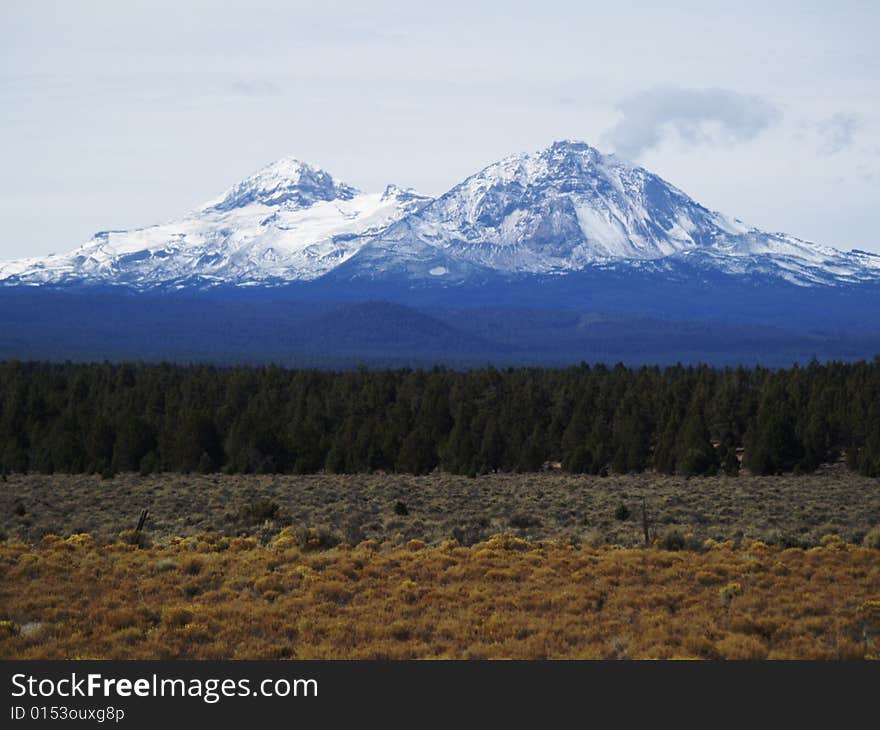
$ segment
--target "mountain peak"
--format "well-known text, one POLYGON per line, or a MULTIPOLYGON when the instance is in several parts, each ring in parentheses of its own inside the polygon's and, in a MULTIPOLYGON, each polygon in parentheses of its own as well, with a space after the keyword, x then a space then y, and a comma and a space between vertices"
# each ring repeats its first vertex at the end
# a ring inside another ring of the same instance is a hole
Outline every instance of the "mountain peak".
POLYGON ((422 201, 427 202, 432 199, 419 193, 411 187, 402 187, 395 184, 388 184, 382 195, 382 200, 386 200, 395 199, 401 201, 422 201))
POLYGON ((520 185, 530 186, 550 184, 582 184, 587 180, 593 180, 607 176, 607 169, 621 167, 620 163, 612 156, 606 156, 586 142, 572 139, 554 141, 550 146, 537 151, 512 155, 490 165, 469 179, 474 182, 480 181, 484 184, 490 181, 501 181, 503 185, 514 180, 520 185))
POLYGON ((606 168, 622 166, 620 162, 612 156, 605 155, 587 143, 579 140, 563 140, 555 142, 549 147, 537 153, 534 157, 545 163, 551 175, 559 175, 561 170, 578 175, 587 175, 592 176, 605 174, 601 171, 606 168))
POLYGON ((570 151, 598 153, 596 149, 584 141, 575 139, 564 139, 553 142, 548 149, 549 152, 566 152, 570 151))
POLYGON ((348 271, 360 267, 369 277, 373 271, 397 271, 410 278, 429 278, 435 271, 460 272, 463 278, 485 270, 509 275, 538 274, 563 274, 613 263, 638 268, 649 262, 685 257, 704 266, 744 274, 757 264, 779 278, 805 285, 839 278, 880 279, 880 259, 864 264, 847 255, 784 235, 764 233, 708 209, 658 176, 612 155, 605 155, 581 140, 560 140, 537 152, 513 155, 484 168, 381 235, 348 264, 348 271))
POLYGON ((320 167, 307 163, 292 155, 285 155, 260 169, 251 177, 262 176, 266 177, 270 176, 285 177, 291 179, 298 179, 305 175, 325 172, 320 167))
POLYGON ((321 200, 350 200, 360 191, 344 182, 337 181, 326 171, 288 155, 264 167, 227 190, 221 197, 205 206, 202 210, 226 211, 257 203, 267 206, 284 206, 290 208, 300 208, 307 207, 321 200))

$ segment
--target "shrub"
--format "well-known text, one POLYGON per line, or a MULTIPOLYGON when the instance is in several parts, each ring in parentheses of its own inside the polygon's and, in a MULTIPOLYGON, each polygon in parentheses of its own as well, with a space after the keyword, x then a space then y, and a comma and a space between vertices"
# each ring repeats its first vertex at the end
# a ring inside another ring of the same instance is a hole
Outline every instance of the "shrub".
POLYGON ((252 550, 257 547, 257 539, 253 537, 237 537, 231 539, 229 542, 229 550, 233 552, 240 552, 252 550))
POLYGON ((735 660, 753 660, 765 659, 767 655, 767 648, 761 641, 754 637, 748 635, 736 633, 728 635, 719 641, 715 646, 719 654, 726 659, 735 660))
POLYGON ((0 621, 0 636, 17 636, 20 632, 20 628, 14 621, 8 620, 0 621))
POLYGON ((713 571, 698 571, 695 576, 698 583, 705 586, 716 584, 723 581, 724 577, 720 573, 713 571))
POLYGON ((324 550, 334 547, 342 542, 342 537, 325 524, 317 527, 293 526, 284 529, 278 539, 290 537, 295 545, 303 550, 324 550))
POLYGON ((394 510, 395 514, 402 516, 406 516, 410 514, 407 505, 403 502, 398 500, 394 506, 394 510))
POLYGON ((132 529, 120 531, 119 538, 121 542, 144 549, 151 547, 151 541, 145 532, 132 529))
POLYGON ((363 528, 361 519, 357 517, 351 517, 343 524, 342 531, 342 536, 345 542, 350 545, 356 545, 363 541, 366 537, 363 528))
POLYGON ((117 609, 108 612, 104 618, 105 624, 115 630, 119 630, 138 625, 140 619, 138 615, 134 610, 125 607, 117 609))
POLYGON ((175 561, 169 558, 163 558, 156 562, 155 568, 157 572, 167 572, 175 569, 177 565, 175 561))
POLYGON ((312 586, 312 596, 319 600, 343 605, 349 601, 353 594, 350 588, 341 582, 334 580, 323 582, 312 586))
POLYGON ((393 622, 389 632, 392 638, 398 641, 405 641, 409 640, 411 633, 411 627, 406 621, 398 620, 393 622))
POLYGON ((858 609, 858 613, 864 618, 865 622, 876 626, 880 629, 880 600, 870 600, 861 604, 858 609))
POLYGON ((341 541, 341 536, 326 525, 320 525, 310 529, 310 535, 307 546, 313 549, 322 550, 328 549, 338 545, 341 541))
POLYGON ((278 503, 270 499, 262 499, 243 506, 240 513, 242 520, 249 524, 255 524, 273 520, 277 517, 280 509, 278 503))
POLYGON ((300 547, 302 542, 299 536, 299 530, 303 528, 292 526, 287 526, 280 531, 272 543, 273 548, 284 550, 294 547, 300 547))
MULTIPOLYGON (((67 545, 73 547, 90 548, 95 545, 95 539, 88 533, 73 533, 63 542, 67 545)), ((144 547, 150 547, 149 541, 145 539, 144 547)))
POLYGON ((132 645, 138 643, 143 640, 143 633, 141 629, 137 627, 128 627, 115 632, 113 635, 113 639, 114 643, 119 643, 127 645, 132 645))
POLYGON ((179 628, 185 626, 193 621, 193 614, 191 610, 185 607, 180 606, 176 607, 167 607, 162 610, 161 619, 163 624, 172 627, 179 628))
POLYGON ((22 517, 27 514, 27 510, 24 504, 21 500, 17 500, 14 505, 13 510, 16 516, 22 517))
POLYGON ((510 519, 510 526, 519 529, 526 529, 540 526, 541 522, 539 519, 533 516, 521 513, 513 515, 510 519))
POLYGON ((398 584, 395 592, 396 596, 405 603, 412 604, 416 602, 423 592, 417 583, 409 579, 405 579, 398 584))
POLYGON ((783 532, 774 542, 778 545, 784 548, 800 548, 804 549, 810 547, 810 541, 808 537, 804 535, 799 535, 792 532, 783 532))
POLYGON ((485 543, 487 547, 494 549, 498 549, 510 551, 525 551, 530 549, 531 545, 527 542, 512 535, 508 534, 498 534, 493 536, 485 543))
POLYGON ((630 516, 630 511, 626 504, 622 503, 616 508, 614 516, 616 520, 622 521, 626 521, 630 516))
POLYGON ((838 534, 830 533, 822 536, 820 540, 820 544, 824 547, 830 547, 835 546, 839 547, 845 544, 844 540, 838 534))
POLYGON ((280 577, 276 574, 270 574, 257 579, 254 583, 254 590, 261 594, 265 598, 272 600, 279 595, 284 592, 285 587, 280 577), (271 596, 266 594, 272 594, 271 596))
POLYGON ((866 534, 863 540, 863 545, 866 547, 876 549, 880 549, 880 525, 877 525, 866 534))
POLYGON ((718 660, 722 657, 714 643, 705 636, 697 635, 687 635, 682 644, 688 653, 694 656, 709 660, 718 660))
POLYGON ((454 527, 452 531, 452 538, 461 546, 469 547, 481 541, 484 534, 482 529, 476 526, 466 526, 462 527, 454 527))
POLYGON ((199 574, 204 567, 204 561, 198 557, 192 557, 181 563, 181 571, 185 574, 194 576, 199 574))
POLYGON ((684 534, 677 530, 678 529, 667 532, 659 541, 659 547, 664 550, 673 551, 677 551, 686 550, 688 546, 688 542, 684 534))
POLYGON ((725 608, 729 607, 733 600, 733 598, 742 594, 742 585, 737 582, 731 582, 719 590, 719 596, 725 608))

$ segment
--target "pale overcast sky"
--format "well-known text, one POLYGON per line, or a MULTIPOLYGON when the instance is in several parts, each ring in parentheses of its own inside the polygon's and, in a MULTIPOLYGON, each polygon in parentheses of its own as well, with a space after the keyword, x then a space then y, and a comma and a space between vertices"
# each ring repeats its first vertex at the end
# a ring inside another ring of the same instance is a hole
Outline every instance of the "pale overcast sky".
POLYGON ((101 229, 138 227, 177 217, 278 157, 290 153, 364 189, 378 190, 391 181, 435 196, 502 155, 543 148, 556 139, 577 138, 640 162, 708 206, 763 228, 845 248, 880 251, 877 217, 880 187, 880 2, 799 2, 624 2, 505 1, 381 2, 221 2, 1 0, 0 5, 0 259, 71 250, 101 229))

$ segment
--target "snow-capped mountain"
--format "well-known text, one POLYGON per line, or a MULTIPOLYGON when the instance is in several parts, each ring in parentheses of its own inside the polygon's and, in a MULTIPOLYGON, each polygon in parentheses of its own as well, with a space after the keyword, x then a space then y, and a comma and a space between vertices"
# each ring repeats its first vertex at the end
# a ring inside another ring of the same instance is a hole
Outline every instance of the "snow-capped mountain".
POLYGON ((342 263, 361 247, 365 238, 385 229, 392 223, 424 206, 431 199, 390 184, 383 193, 365 193, 332 178, 328 173, 287 156, 238 183, 216 199, 178 220, 138 230, 98 232, 92 240, 68 254, 0 263, 0 282, 13 284, 70 283, 74 282, 123 284, 141 288, 229 283, 241 285, 270 284, 318 277, 342 263))
POLYGON ((846 252, 776 233, 767 233, 705 208, 656 175, 579 142, 563 141, 537 153, 516 155, 486 167, 434 200, 391 185, 382 193, 364 193, 333 179, 329 174, 291 158, 282 159, 236 185, 215 200, 177 221, 139 230, 102 232, 70 254, 0 264, 0 284, 111 283, 142 288, 215 284, 270 285, 319 279, 362 280, 455 285, 486 277, 556 276, 605 269, 665 272, 679 268, 746 277, 768 277, 803 286, 880 281, 880 256, 859 251, 846 252))
POLYGON ((767 233, 705 208, 656 175, 579 142, 563 141, 535 154, 514 155, 485 168, 422 209, 396 223, 368 243, 343 266, 347 274, 366 277, 396 273, 412 278, 466 279, 477 271, 555 275, 593 268, 632 267, 662 271, 682 262, 731 274, 765 274, 803 285, 880 279, 880 256, 857 251, 844 252, 781 234, 767 233))

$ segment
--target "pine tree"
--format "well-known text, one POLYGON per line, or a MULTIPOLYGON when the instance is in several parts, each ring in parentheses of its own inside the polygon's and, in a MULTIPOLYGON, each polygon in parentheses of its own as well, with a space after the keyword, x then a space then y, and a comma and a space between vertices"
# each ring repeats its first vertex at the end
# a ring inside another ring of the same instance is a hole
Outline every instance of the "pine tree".
POLYGON ((501 466, 504 449, 504 444, 498 427, 496 418, 490 415, 487 419, 484 429, 482 439, 479 455, 480 469, 485 472, 492 471, 498 471, 501 466))
POLYGON ((795 428, 794 405, 788 395, 781 386, 776 385, 765 394, 755 419, 746 435, 745 462, 751 472, 758 474, 774 474, 789 470, 803 457, 803 448, 797 438, 795 428))
POLYGON ((678 460, 679 443, 681 428, 681 419, 677 406, 667 420, 661 436, 654 450, 652 461, 655 469, 661 473, 670 474, 675 473, 678 460))
POLYGON ((423 429, 417 428, 408 434, 402 443, 396 467, 398 471, 407 472, 415 474, 427 474, 435 468, 437 461, 433 446, 428 433, 423 429))
POLYGON ((717 473, 719 466, 719 460, 711 441, 700 410, 699 405, 695 405, 686 418, 681 431, 679 445, 677 450, 676 471, 684 476, 703 475, 708 475, 717 473))
POLYGON ((126 413, 121 420, 121 425, 114 443, 112 461, 114 468, 118 471, 135 471, 140 470, 145 456, 156 449, 157 444, 154 427, 144 419, 131 413, 126 413))

